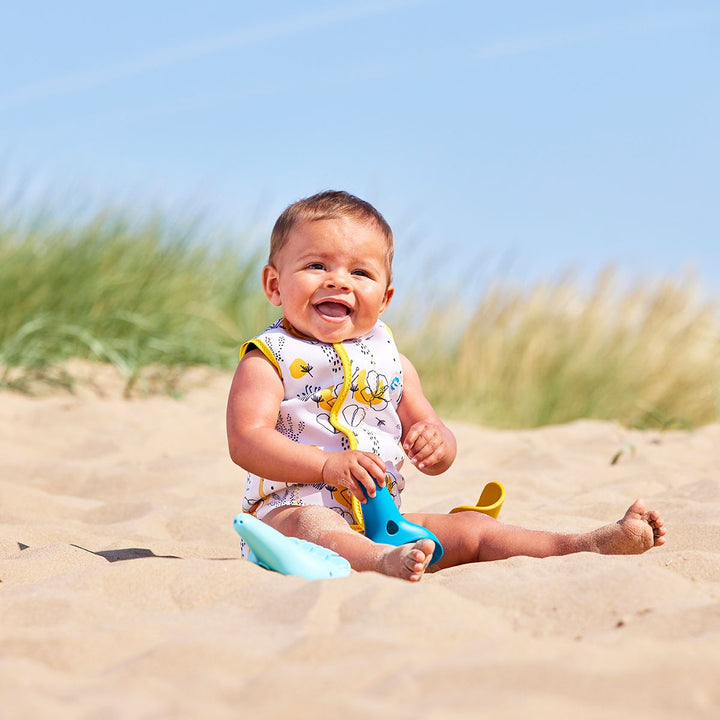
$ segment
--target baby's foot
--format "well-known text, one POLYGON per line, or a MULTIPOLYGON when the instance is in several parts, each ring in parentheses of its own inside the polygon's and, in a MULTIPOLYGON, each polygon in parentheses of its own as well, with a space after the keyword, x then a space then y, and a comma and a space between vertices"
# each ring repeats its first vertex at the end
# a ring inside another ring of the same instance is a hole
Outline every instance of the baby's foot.
POLYGON ((380 560, 380 571, 387 575, 404 579, 415 582, 421 579, 431 560, 435 545, 432 540, 425 538, 417 541, 413 544, 407 544, 395 547, 390 547, 380 560))
POLYGON ((596 532, 597 551, 604 554, 640 554, 654 547, 664 544, 665 529, 663 521, 658 512, 654 511, 646 511, 644 502, 638 498, 617 523, 600 528, 596 532))

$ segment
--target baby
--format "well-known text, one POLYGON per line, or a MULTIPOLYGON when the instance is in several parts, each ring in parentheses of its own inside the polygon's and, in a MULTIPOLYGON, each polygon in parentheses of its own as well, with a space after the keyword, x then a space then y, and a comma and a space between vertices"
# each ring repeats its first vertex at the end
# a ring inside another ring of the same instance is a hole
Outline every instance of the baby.
MULTIPOLYGON (((262 286, 270 303, 282 308, 283 317, 241 348, 241 358, 232 382, 226 413, 230 458, 249 473, 242 508, 288 536, 302 538, 332 549, 349 561, 353 569, 375 571, 418 582, 432 558, 435 543, 427 538, 400 547, 374 543, 363 534, 362 504, 387 483, 398 508, 404 480, 400 472, 405 455, 421 471, 433 476, 448 470, 456 457, 456 439, 425 397, 417 371, 398 350, 387 326, 379 319, 393 297, 392 275, 393 233, 384 218, 371 204, 345 192, 327 191, 292 204, 279 216, 272 233, 269 260, 262 272, 262 286)), ((518 555, 545 557, 586 551, 608 554, 637 554, 664 543, 665 530, 660 516, 637 499, 618 522, 584 533, 561 534, 512 526, 475 511, 446 514, 410 513, 405 518, 430 530, 444 546, 444 554, 431 570, 472 562, 502 559, 518 555)))

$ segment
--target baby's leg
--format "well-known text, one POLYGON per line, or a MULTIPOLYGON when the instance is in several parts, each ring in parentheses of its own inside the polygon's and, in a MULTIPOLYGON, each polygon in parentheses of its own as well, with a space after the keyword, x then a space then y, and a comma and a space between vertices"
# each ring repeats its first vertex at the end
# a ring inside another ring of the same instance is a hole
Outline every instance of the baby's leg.
POLYGON ((408 520, 423 525, 435 533, 445 549, 445 555, 432 570, 472 562, 504 559, 515 556, 548 557, 580 552, 595 552, 605 554, 639 554, 664 543, 665 531, 662 520, 656 511, 646 511, 644 503, 637 499, 618 522, 584 533, 557 533, 527 529, 499 522, 481 513, 469 511, 445 515, 407 515, 408 520))
POLYGON ((396 546, 374 543, 362 534, 355 532, 339 514, 324 506, 284 506, 274 509, 264 517, 264 521, 285 535, 310 541, 332 550, 348 560, 355 571, 374 571, 412 581, 420 580, 430 562, 434 549, 434 543, 426 538, 411 544, 396 546))

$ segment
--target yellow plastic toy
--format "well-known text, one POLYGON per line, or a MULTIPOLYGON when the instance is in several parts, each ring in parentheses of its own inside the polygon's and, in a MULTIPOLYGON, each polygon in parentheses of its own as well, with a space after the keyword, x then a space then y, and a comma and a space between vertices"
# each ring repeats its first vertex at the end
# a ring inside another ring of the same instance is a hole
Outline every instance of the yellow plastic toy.
POLYGON ((500 482, 492 481, 486 484, 475 506, 468 505, 456 507, 448 512, 452 513, 467 511, 474 511, 483 513, 497 519, 505 498, 505 488, 500 482))

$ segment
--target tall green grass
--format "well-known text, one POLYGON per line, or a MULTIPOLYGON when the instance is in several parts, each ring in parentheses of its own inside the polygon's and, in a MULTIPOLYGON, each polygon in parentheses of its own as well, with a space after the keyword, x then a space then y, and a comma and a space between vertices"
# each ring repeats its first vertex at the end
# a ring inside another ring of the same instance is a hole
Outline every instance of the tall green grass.
MULTIPOLYGON (((388 316, 403 352, 412 358, 421 375, 426 393, 443 415, 501 427, 530 427, 582 418, 609 419, 637 427, 689 427, 720 420, 720 323, 717 303, 699 301, 694 284, 676 278, 621 290, 610 272, 599 278, 589 292, 569 280, 519 290, 503 284, 490 288, 473 303, 457 308, 422 309, 423 297, 395 299, 388 316)), ((45 218, 32 223, 0 224, 0 387, 28 390, 40 383, 61 384, 71 389, 74 381, 67 360, 81 358, 114 364, 122 374, 129 394, 148 367, 169 378, 163 389, 173 391, 173 380, 186 368, 198 365, 232 369, 240 343, 267 325, 277 313, 260 292, 259 271, 264 259, 245 238, 206 244, 201 228, 170 223, 160 218, 134 219, 131 213, 101 213, 84 222, 60 223, 45 218)))
POLYGON ((241 239, 221 250, 210 250, 189 230, 170 225, 155 217, 136 223, 123 213, 100 214, 81 225, 54 225, 46 221, 32 227, 0 227, 0 384, 21 389, 38 379, 70 386, 74 379, 65 372, 63 362, 74 357, 112 363, 122 372, 129 393, 144 368, 155 365, 177 368, 198 365, 229 367, 237 358, 238 342, 271 317, 257 282, 261 258, 241 239))

